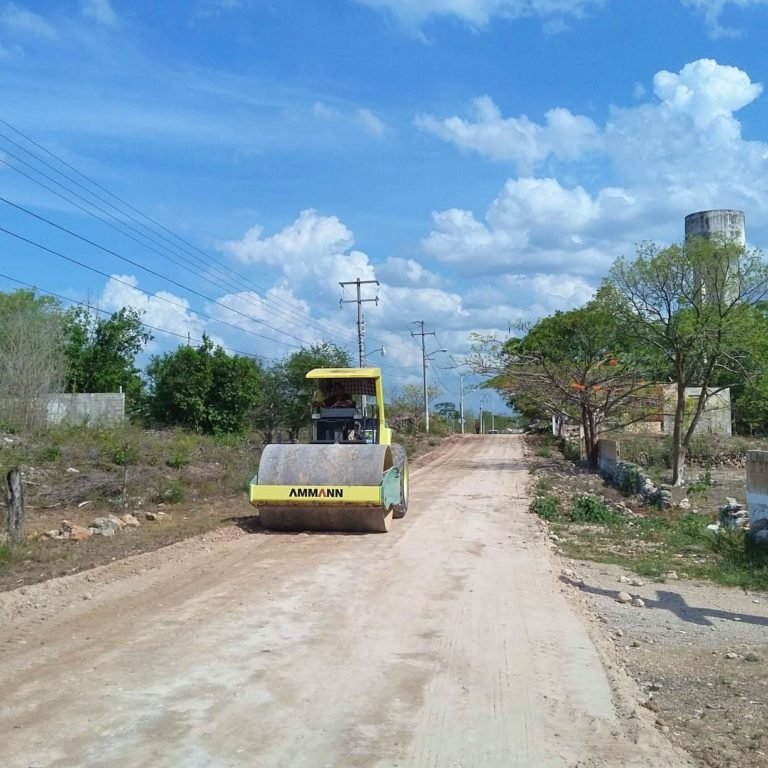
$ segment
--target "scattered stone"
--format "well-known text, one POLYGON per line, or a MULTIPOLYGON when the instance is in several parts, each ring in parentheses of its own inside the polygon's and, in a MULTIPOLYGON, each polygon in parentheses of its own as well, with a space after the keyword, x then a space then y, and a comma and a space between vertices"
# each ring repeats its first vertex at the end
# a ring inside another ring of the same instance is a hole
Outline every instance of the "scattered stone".
POLYGON ((631 605, 635 607, 639 607, 640 608, 645 607, 645 603, 641 598, 637 597, 631 601, 631 605))
POLYGON ((627 584, 631 584, 631 579, 625 575, 621 575, 619 578, 619 583, 627 584))
POLYGON ((749 653, 748 653, 744 656, 744 660, 748 662, 756 662, 760 661, 760 658, 755 654, 751 652, 749 653))
POLYGON ((89 529, 83 526, 64 520, 61 525, 61 532, 65 534, 68 539, 77 542, 88 541, 92 535, 89 529))
POLYGON ((728 652, 724 655, 726 659, 733 660, 738 658, 738 654, 734 652, 728 652))
POLYGON ((624 633, 622 629, 621 628, 617 628, 613 633, 615 637, 619 638, 623 637, 624 633))
POLYGON ((152 512, 147 510, 144 514, 146 520, 151 521, 156 521, 161 519, 167 516, 167 513, 160 511, 152 512))
POLYGON ((667 580, 678 580, 679 578, 678 573, 675 571, 670 571, 665 574, 666 581, 667 580))
POLYGON ((73 467, 68 467, 65 471, 66 473, 73 474, 79 474, 80 472, 79 470, 73 467))
POLYGON ((638 587, 642 587, 644 586, 644 582, 640 579, 633 579, 629 582, 631 586, 638 587))
POLYGON ((89 527, 91 534, 109 537, 113 536, 118 532, 120 528, 114 520, 108 517, 99 517, 94 520, 89 527))
POLYGON ((632 648, 637 648, 641 647, 641 643, 637 640, 633 640, 631 644, 630 644, 632 648))
POLYGON ((618 593, 616 600, 618 602, 624 604, 630 603, 632 600, 632 596, 624 591, 618 593))
POLYGON ((107 519, 111 521, 121 530, 126 527, 126 523, 122 519, 116 515, 110 514, 107 519))
POLYGON ((65 540, 68 538, 65 533, 58 529, 46 531, 43 535, 47 538, 54 540, 65 540))
POLYGON ((679 502, 678 507, 682 510, 689 510, 691 507, 691 503, 689 499, 688 498, 684 498, 679 502))
POLYGON ((130 513, 125 513, 121 519, 125 526, 132 528, 136 528, 140 527, 140 523, 138 519, 134 515, 130 513))
POLYGON ((652 698, 650 698, 645 701, 641 703, 643 707, 655 713, 657 713, 661 710, 657 702, 652 698))
POLYGON ((82 595, 82 599, 85 601, 92 600, 93 598, 93 594, 89 592, 87 592, 82 595))

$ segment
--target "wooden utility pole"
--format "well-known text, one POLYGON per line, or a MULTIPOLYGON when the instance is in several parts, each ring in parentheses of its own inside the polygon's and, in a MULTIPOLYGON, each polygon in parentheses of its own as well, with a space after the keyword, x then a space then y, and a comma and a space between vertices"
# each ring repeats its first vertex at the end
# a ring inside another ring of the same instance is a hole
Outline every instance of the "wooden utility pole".
POLYGON ((21 473, 19 468, 13 468, 7 473, 8 495, 7 529, 12 543, 18 543, 23 540, 25 511, 24 506, 23 486, 21 478, 21 473))

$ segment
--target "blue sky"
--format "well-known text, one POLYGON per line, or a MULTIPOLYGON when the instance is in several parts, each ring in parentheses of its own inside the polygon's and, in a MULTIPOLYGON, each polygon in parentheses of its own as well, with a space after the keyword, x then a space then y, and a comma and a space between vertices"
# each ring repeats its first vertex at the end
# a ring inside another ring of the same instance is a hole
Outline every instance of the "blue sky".
MULTIPOLYGON (((680 240, 685 213, 711 208, 744 209, 750 244, 768 247, 768 146, 763 39, 768 28, 768 0, 193 0, 157 3, 140 0, 0 1, 0 119, 0 174, 1 197, 103 247, 97 248, 6 202, 0 202, 0 227, 105 273, 100 275, 0 231, 0 273, 108 310, 134 304, 151 325, 198 339, 204 330, 228 347, 278 359, 302 343, 328 338, 355 351, 354 308, 339 309, 339 280, 380 279, 379 305, 366 304, 368 348, 388 347, 383 366, 395 385, 420 381, 420 350, 409 334, 411 320, 426 321, 431 349, 450 349, 433 355, 432 381, 444 390, 439 399, 456 399, 458 380, 447 368, 466 353, 470 332, 507 334, 511 325, 585 302, 617 256, 633 254, 636 242, 680 240), (184 239, 182 243, 123 206, 109 192, 184 239), (13 131, 13 127, 67 163, 67 168, 13 131), (138 227, 129 238, 110 225, 138 227), (95 188, 72 168, 100 184, 95 188)), ((173 347, 179 338, 157 332, 153 352, 173 347)), ((0 290, 17 286, 0 277, 0 290)))

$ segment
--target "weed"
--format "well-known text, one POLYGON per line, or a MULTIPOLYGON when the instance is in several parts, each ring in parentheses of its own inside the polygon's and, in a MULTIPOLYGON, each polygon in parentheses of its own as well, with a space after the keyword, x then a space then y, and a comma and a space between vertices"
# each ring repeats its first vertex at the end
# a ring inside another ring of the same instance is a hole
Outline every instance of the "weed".
POLYGON ((180 469, 190 464, 193 445, 193 441, 187 435, 180 435, 174 439, 171 449, 171 454, 166 460, 166 465, 175 469, 180 469))
POLYGON ((580 494, 572 500, 571 508, 569 514, 569 518, 571 522, 604 524, 608 525, 615 524, 621 519, 617 513, 611 509, 599 498, 590 494, 580 494))
POLYGON ((697 479, 689 484, 688 488, 688 492, 690 495, 701 494, 706 498, 708 489, 712 486, 712 477, 710 469, 708 467, 704 472, 699 475, 697 479))
POLYGON ((49 463, 53 463, 60 459, 62 455, 62 451, 59 445, 52 444, 41 447, 35 454, 35 462, 40 464, 49 463))
POLYGON ((535 454, 537 457, 546 458, 550 458, 552 455, 550 448, 546 444, 536 449, 535 454))
POLYGON ((183 502, 185 498, 185 489, 183 484, 177 480, 172 480, 165 489, 156 496, 154 500, 156 503, 177 504, 183 502))
POLYGON ((557 499, 550 495, 541 495, 534 498, 529 507, 529 511, 548 521, 552 521, 559 518, 559 504, 557 499))

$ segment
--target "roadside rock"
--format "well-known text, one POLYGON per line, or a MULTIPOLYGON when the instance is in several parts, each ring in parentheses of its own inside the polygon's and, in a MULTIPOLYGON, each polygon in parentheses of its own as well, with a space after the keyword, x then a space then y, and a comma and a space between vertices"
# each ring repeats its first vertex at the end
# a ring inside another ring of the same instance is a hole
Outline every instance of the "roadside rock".
POLYGON ((115 521, 108 517, 99 517, 94 520, 89 527, 90 532, 94 535, 97 535, 109 537, 113 536, 120 530, 120 526, 115 521))
POLYGON ((136 528, 140 527, 140 523, 138 519, 134 515, 130 513, 125 513, 121 519, 125 526, 132 528, 136 528))
POLYGON ((632 600, 632 596, 624 591, 618 593, 616 600, 618 602, 624 604, 630 603, 632 600))
POLYGON ((639 607, 640 608, 645 607, 645 603, 640 597, 636 597, 631 601, 631 605, 635 607, 639 607))
POLYGON ((61 524, 61 533, 65 534, 67 539, 77 542, 87 541, 93 536, 89 529, 83 526, 64 520, 61 524))

